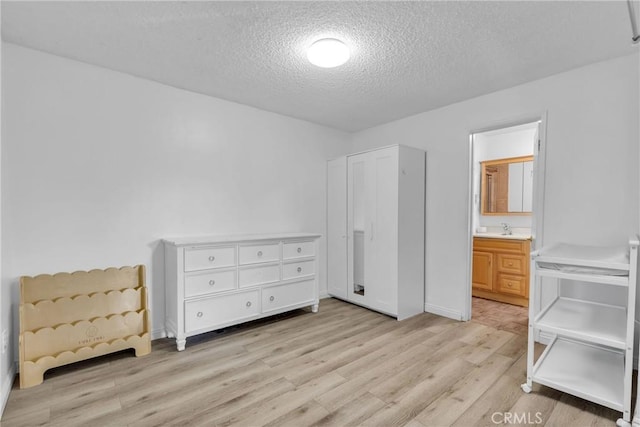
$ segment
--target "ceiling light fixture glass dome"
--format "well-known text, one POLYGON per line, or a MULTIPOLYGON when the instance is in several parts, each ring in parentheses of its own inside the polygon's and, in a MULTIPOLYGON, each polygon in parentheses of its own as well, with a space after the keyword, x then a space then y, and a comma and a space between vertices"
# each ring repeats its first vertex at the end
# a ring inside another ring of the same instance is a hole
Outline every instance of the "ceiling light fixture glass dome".
POLYGON ((331 68, 339 66, 345 63, 350 57, 350 53, 349 49, 342 41, 331 38, 326 38, 315 41, 309 48, 307 52, 308 60, 315 65, 324 68, 331 68))

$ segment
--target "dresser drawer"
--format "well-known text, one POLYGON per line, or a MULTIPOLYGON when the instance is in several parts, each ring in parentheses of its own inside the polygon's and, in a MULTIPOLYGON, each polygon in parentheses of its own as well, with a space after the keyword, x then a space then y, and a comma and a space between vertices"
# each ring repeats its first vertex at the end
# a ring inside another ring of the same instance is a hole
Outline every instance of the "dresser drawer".
POLYGON ((213 327, 224 324, 229 324, 253 317, 260 313, 260 308, 259 289, 238 293, 185 302, 185 332, 189 332, 213 327))
POLYGON ((268 244, 244 246, 239 246, 239 264, 246 264, 268 262, 279 261, 280 257, 280 251, 279 244, 275 243, 276 244, 268 244))
POLYGON ((315 256, 315 247, 314 242, 310 241, 303 242, 292 242, 283 244, 283 259, 295 259, 297 258, 315 256))
POLYGON ((184 271, 194 271, 213 268, 217 268, 234 266, 236 263, 236 251, 235 246, 226 246, 222 247, 194 248, 184 250, 184 271))
POLYGON ((498 287, 497 291, 501 293, 516 295, 524 297, 528 296, 527 295, 526 283, 526 279, 524 276, 520 276, 506 275, 500 274, 498 277, 498 287))
POLYGON ((245 287, 275 282, 280 280, 280 264, 272 264, 258 267, 244 267, 239 270, 239 287, 245 287))
POLYGON ((184 283, 184 292, 185 298, 212 293, 220 292, 234 289, 236 286, 236 271, 235 270, 219 271, 207 271, 203 273, 194 273, 185 276, 184 283))
POLYGON ((262 311, 265 313, 307 303, 312 304, 315 300, 315 293, 314 295, 315 283, 314 279, 306 281, 268 287, 263 288, 262 293, 262 311))
POLYGON ((524 256, 505 254, 497 254, 498 264, 498 271, 503 272, 516 274, 520 274, 524 275, 526 272, 526 266, 527 258, 524 256))
POLYGON ((313 260, 306 261, 287 263, 283 265, 283 280, 285 280, 312 275, 315 273, 315 261, 313 260))

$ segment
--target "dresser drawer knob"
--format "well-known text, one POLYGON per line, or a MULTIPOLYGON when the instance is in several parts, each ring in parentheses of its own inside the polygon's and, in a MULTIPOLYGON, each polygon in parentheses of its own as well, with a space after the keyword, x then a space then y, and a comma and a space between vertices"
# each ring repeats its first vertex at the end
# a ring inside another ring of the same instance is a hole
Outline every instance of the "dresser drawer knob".
POLYGON ((302 252, 302 248, 300 247, 298 247, 297 250, 298 253, 301 253, 302 252))
POLYGON ((215 256, 209 256, 208 259, 211 263, 212 262, 215 260, 215 256))
POLYGON ((200 318, 203 316, 203 312, 199 311, 197 314, 197 317, 200 318))
POLYGON ((274 296, 270 296, 269 301, 273 302, 275 299, 275 297, 274 296))
POLYGON ((298 273, 302 272, 302 267, 298 267, 297 270, 298 273))
POLYGON ((264 254, 263 253, 262 251, 258 251, 257 254, 258 257, 260 257, 264 254))
POLYGON ((513 266, 513 262, 508 262, 508 266, 513 266))
POLYGON ((213 279, 209 281, 209 285, 212 286, 216 285, 215 284, 215 279, 214 281, 213 279))
POLYGON ((251 307, 252 304, 251 301, 247 301, 246 303, 246 307, 251 307))

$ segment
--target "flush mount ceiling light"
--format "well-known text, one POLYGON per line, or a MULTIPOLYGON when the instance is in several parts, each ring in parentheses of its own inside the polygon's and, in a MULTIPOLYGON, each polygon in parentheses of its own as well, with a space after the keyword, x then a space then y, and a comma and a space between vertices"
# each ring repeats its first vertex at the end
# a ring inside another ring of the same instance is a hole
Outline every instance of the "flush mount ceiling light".
POLYGON ((349 49, 342 41, 331 38, 326 38, 315 41, 310 47, 307 52, 307 57, 312 64, 324 68, 331 68, 339 66, 345 63, 349 59, 350 55, 349 49))

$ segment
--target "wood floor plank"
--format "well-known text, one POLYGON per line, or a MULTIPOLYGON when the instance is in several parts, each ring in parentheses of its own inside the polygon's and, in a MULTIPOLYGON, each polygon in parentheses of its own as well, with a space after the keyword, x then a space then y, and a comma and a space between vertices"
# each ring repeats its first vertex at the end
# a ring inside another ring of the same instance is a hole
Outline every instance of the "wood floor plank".
POLYGON ((339 407, 337 410, 330 412, 324 417, 311 425, 316 426, 323 426, 327 427, 332 426, 355 426, 359 425, 367 419, 374 413, 384 407, 386 403, 366 391, 365 393, 350 401, 346 404, 339 407))
POLYGON ((209 421, 218 424, 245 426, 264 425, 272 422, 278 418, 294 410, 306 402, 342 383, 346 380, 336 373, 331 373, 320 378, 313 380, 294 389, 271 399, 260 402, 224 417, 218 417, 209 421))
POLYGON ((221 403, 209 400, 205 389, 198 399, 177 397, 178 402, 170 406, 158 406, 146 413, 139 413, 132 406, 128 425, 138 427, 199 425, 208 426, 215 425, 212 420, 221 419, 231 414, 253 407, 261 402, 274 398, 295 389, 292 384, 281 377, 277 380, 247 389, 241 394, 229 398, 221 403))
POLYGON ((267 427, 295 427, 315 425, 318 421, 326 417, 329 413, 325 408, 314 400, 310 400, 292 411, 266 424, 267 427))
MULTIPOLYGON (((535 424, 546 424, 550 416, 563 393, 557 390, 536 384, 535 383, 532 393, 522 393, 518 399, 512 407, 507 410, 512 414, 517 414, 522 417, 523 415, 528 420, 540 420, 535 424)), ((522 423, 505 423, 505 425, 519 425, 522 423)))
POLYGON ((419 344, 378 365, 375 369, 371 369, 356 377, 317 397, 316 400, 321 403, 324 407, 331 411, 337 411, 338 409, 365 394, 375 386, 388 379, 395 376, 409 367, 421 363, 428 363, 430 353, 427 347, 423 344, 419 344))
POLYGON ((621 413, 599 405, 590 405, 587 401, 564 393, 556 404, 545 425, 547 427, 561 427, 573 424, 586 427, 590 426, 594 427, 606 425, 610 425, 612 419, 621 417, 621 413))
POLYGON ((46 426, 50 424, 50 408, 48 407, 41 409, 36 409, 25 413, 12 416, 3 415, 3 419, 0 425, 6 425, 10 424, 14 427, 31 427, 46 426))
POLYGON ((483 393, 472 405, 463 412, 457 414, 458 418, 450 425, 457 427, 482 426, 493 426, 497 424, 491 419, 497 413, 495 420, 501 417, 500 413, 507 411, 514 405, 524 392, 520 388, 520 381, 512 377, 503 375, 497 378, 490 388, 483 393))
MULTIPOLYGON (((435 371, 453 359, 465 360, 463 356, 473 351, 473 347, 471 347, 458 341, 453 341, 439 348, 428 357, 423 358, 401 370, 400 371, 397 367, 393 376, 377 384, 373 384, 367 389, 371 392, 386 402, 391 402, 411 389, 417 384, 432 376, 435 371)), ((426 342, 424 345, 429 348, 431 344, 426 342)))
MULTIPOLYGON (((400 396, 396 397, 383 408, 364 421, 362 425, 373 426, 389 426, 404 425, 413 419, 453 384, 470 372, 474 367, 474 365, 462 359, 455 358, 446 362, 428 367, 430 374, 422 381, 400 396)), ((371 393, 376 395, 375 390, 371 393)))
MULTIPOLYGON (((353 378, 369 370, 400 353, 406 351, 411 347, 422 342, 432 336, 432 333, 423 329, 419 329, 405 335, 400 332, 397 334, 385 334, 384 341, 393 345, 369 346, 364 355, 341 367, 336 371, 346 378, 353 378), (372 348, 376 349, 372 351, 368 351, 372 348)), ((379 343, 378 339, 371 342, 379 343)))
POLYGON ((463 340, 461 341, 466 342, 474 347, 476 350, 465 358, 473 364, 480 364, 513 338, 513 334, 512 333, 500 330, 493 330, 488 333, 484 334, 480 339, 476 340, 472 343, 463 340))
POLYGON ((424 425, 450 425, 479 398, 488 389, 495 383, 495 379, 500 377, 514 362, 513 359, 497 354, 493 354, 480 365, 476 367, 467 375, 452 385, 447 391, 442 394, 414 418, 424 425))

